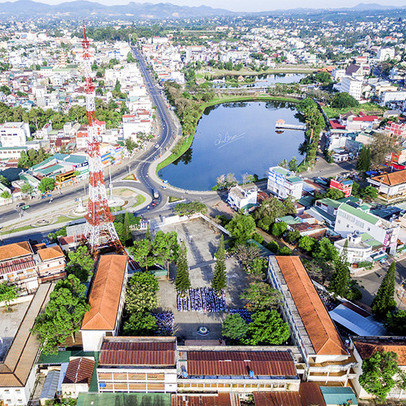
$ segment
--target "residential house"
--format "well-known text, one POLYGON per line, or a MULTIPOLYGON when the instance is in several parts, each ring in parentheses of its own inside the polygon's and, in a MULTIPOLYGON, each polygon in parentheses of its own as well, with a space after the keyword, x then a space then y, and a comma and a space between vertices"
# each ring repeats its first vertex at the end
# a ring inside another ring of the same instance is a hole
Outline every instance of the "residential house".
POLYGON ((38 263, 38 279, 39 283, 43 283, 52 280, 63 278, 66 276, 66 261, 65 254, 59 246, 55 244, 55 245, 38 249, 37 254, 41 260, 38 263))
POLYGON ((120 324, 124 304, 125 288, 127 280, 127 275, 128 257, 125 255, 102 255, 99 260, 95 277, 89 295, 89 301, 90 309, 85 315, 82 322, 81 331, 83 346, 84 351, 100 351, 104 337, 109 336, 117 335, 120 324))
POLYGON ((299 348, 301 357, 296 366, 299 375, 302 375, 302 380, 347 386, 349 382, 355 375, 354 367, 355 363, 351 360, 351 355, 342 341, 307 272, 297 256, 271 256, 269 260, 268 279, 273 287, 281 292, 283 300, 282 312, 285 320, 289 323, 292 339, 299 348))
POLYGON ((101 346, 99 362, 97 369, 97 376, 99 392, 162 392, 167 393, 176 392, 177 388, 176 349, 176 337, 105 337, 101 346))
POLYGON ((379 198, 389 203, 406 199, 406 169, 403 170, 381 174, 368 179, 368 182, 373 186, 378 188, 378 194, 379 198))
POLYGON ((358 264, 361 262, 368 262, 372 261, 371 254, 372 256, 373 249, 372 245, 365 242, 362 238, 365 234, 360 234, 356 231, 350 234, 345 238, 335 241, 334 245, 341 255, 345 254, 348 262, 351 264, 358 264))
POLYGON ((351 195, 352 189, 353 181, 349 179, 343 179, 338 178, 334 179, 330 179, 330 188, 337 189, 343 192, 344 193, 344 197, 348 197, 351 195))
POLYGON ((258 189, 255 184, 245 185, 240 186, 238 185, 233 187, 229 190, 228 195, 227 201, 230 205, 232 207, 237 211, 242 210, 248 210, 253 207, 257 205, 258 189))
POLYGON ((66 370, 66 372, 61 385, 61 389, 63 397, 77 398, 80 393, 84 393, 88 392, 91 380, 94 372, 95 362, 93 357, 81 357, 73 358, 73 356, 70 360, 66 370))
POLYGON ((277 166, 269 168, 268 177, 267 189, 278 197, 284 199, 290 196, 297 200, 301 198, 302 194, 303 186, 303 180, 292 172, 282 167, 277 166))

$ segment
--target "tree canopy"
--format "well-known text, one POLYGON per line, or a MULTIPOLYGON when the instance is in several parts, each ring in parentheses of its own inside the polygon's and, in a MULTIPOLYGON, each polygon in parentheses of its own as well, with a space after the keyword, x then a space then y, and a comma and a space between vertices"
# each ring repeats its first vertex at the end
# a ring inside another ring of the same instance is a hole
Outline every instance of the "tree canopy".
POLYGON ((184 295, 189 288, 190 290, 191 284, 189 274, 189 269, 187 259, 187 251, 185 243, 183 241, 180 248, 177 263, 177 270, 175 282, 175 286, 177 291, 184 295))
POLYGON ((229 314, 225 319, 222 325, 222 335, 230 340, 237 341, 245 337, 247 333, 248 329, 248 324, 244 320, 239 314, 229 314))
POLYGON ((394 310, 396 307, 396 302, 394 298, 395 290, 395 284, 396 264, 394 260, 390 266, 387 273, 383 279, 375 297, 372 303, 371 307, 374 314, 380 318, 385 318, 388 312, 394 310))
POLYGON ((257 282, 251 282, 247 289, 241 294, 240 298, 247 302, 245 306, 249 311, 260 311, 272 308, 277 308, 281 302, 281 295, 279 291, 273 288, 266 282, 259 281, 257 282))
POLYGON ((226 226, 226 228, 232 235, 235 240, 236 244, 240 244, 244 243, 252 236, 256 229, 255 220, 249 215, 237 214, 233 218, 226 226))
POLYGON ((226 289, 227 283, 226 271, 225 256, 225 250, 224 239, 223 235, 221 235, 219 247, 216 253, 216 262, 215 264, 212 285, 213 290, 219 295, 221 295, 222 290, 226 289))
POLYGON ((130 315, 128 320, 124 323, 123 328, 123 334, 130 336, 149 336, 153 334, 157 329, 157 323, 155 317, 149 313, 145 312, 135 312, 130 315))
POLYGON ((8 311, 10 308, 10 303, 15 299, 18 297, 18 290, 16 286, 8 283, 7 282, 4 282, 0 283, 0 302, 4 301, 7 309, 8 311))
POLYGON ((135 273, 129 281, 126 292, 125 298, 126 308, 129 313, 141 312, 140 313, 151 311, 156 307, 158 302, 157 293, 159 289, 159 285, 158 281, 154 275, 148 272, 138 272, 140 273, 135 273))
POLYGON ((345 92, 341 92, 334 95, 331 103, 331 107, 336 108, 343 109, 341 108, 355 107, 359 105, 359 102, 353 97, 347 93, 345 92))
POLYGON ((49 191, 53 191, 55 187, 55 179, 47 177, 43 177, 45 178, 42 178, 38 187, 39 190, 43 193, 45 193, 49 191))

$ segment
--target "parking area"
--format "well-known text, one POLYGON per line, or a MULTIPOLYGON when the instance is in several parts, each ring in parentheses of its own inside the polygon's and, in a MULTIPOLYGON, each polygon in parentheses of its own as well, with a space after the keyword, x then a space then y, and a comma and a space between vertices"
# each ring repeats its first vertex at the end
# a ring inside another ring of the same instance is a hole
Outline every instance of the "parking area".
MULTIPOLYGON (((163 232, 176 231, 180 240, 185 241, 187 249, 187 255, 192 288, 211 287, 215 259, 214 255, 218 248, 221 232, 213 226, 201 219, 196 219, 188 222, 164 227, 163 232)), ((204 338, 214 340, 221 339, 221 325, 226 313, 222 312, 215 312, 211 313, 190 311, 177 311, 176 294, 174 283, 176 272, 174 268, 170 270, 170 280, 160 280, 159 304, 160 310, 173 312, 175 320, 175 329, 176 335, 182 338, 195 340, 204 338), (210 332, 203 337, 197 333, 200 326, 205 326, 210 332)), ((243 304, 239 297, 247 285, 247 275, 234 258, 226 259, 227 277, 226 301, 228 308, 241 308, 243 304)))
POLYGON ((30 300, 25 301, 25 302, 12 305, 11 307, 12 311, 6 311, 6 307, 0 307, 0 362, 4 361, 5 357, 24 316, 29 305, 30 304, 30 300))

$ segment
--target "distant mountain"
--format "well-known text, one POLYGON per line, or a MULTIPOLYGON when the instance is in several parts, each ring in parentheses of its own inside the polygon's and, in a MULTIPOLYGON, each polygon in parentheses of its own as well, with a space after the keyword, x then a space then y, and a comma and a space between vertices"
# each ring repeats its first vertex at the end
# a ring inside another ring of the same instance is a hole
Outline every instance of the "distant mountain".
POLYGON ((361 3, 351 8, 353 10, 363 11, 372 10, 384 10, 397 9, 404 8, 402 7, 398 7, 389 5, 385 5, 374 3, 361 3))
POLYGON ((139 3, 131 2, 126 5, 115 5, 107 6, 95 2, 80 0, 70 2, 66 2, 56 5, 50 5, 29 0, 19 0, 15 2, 10 2, 0 3, 0 18, 4 18, 15 17, 20 18, 47 17, 83 18, 89 16, 103 18, 125 17, 135 19, 152 19, 175 18, 202 17, 232 15, 236 14, 227 10, 205 6, 193 7, 179 6, 168 3, 161 3, 157 4, 147 3, 139 3))

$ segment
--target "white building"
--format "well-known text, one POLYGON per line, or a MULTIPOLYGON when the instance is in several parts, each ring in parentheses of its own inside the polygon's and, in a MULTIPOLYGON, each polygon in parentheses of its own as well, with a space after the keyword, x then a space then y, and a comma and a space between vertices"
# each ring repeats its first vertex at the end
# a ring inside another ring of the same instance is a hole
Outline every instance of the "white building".
POLYGON ((341 255, 345 252, 347 260, 350 264, 357 264, 364 261, 371 261, 372 246, 363 241, 362 240, 362 235, 355 232, 349 235, 345 238, 334 242, 334 245, 341 255), (346 242, 348 242, 347 247, 346 242))
POLYGON ((378 188, 378 195, 380 199, 384 200, 389 203, 392 202, 405 200, 406 196, 406 170, 401 170, 389 173, 384 173, 368 179, 368 182, 373 186, 378 188))
POLYGON ((404 102, 406 99, 406 91, 384 91, 386 92, 382 92, 380 99, 382 105, 385 105, 386 103, 393 102, 404 102))
POLYGON ((0 125, 0 140, 1 146, 6 147, 22 147, 26 145, 27 138, 30 137, 30 131, 28 123, 20 122, 7 122, 0 125))
POLYGON ((100 257, 96 274, 89 297, 90 310, 85 315, 83 319, 81 330, 83 346, 83 351, 100 351, 103 339, 107 335, 117 335, 124 305, 125 288, 127 280, 127 269, 128 257, 125 255, 104 255, 100 257))
POLYGON ((340 92, 345 92, 349 94, 357 100, 361 100, 362 90, 362 81, 348 76, 344 76, 342 79, 340 87, 340 92))
POLYGON ((384 250, 389 249, 391 254, 396 253, 397 242, 400 228, 398 222, 390 222, 367 212, 344 203, 338 208, 334 231, 345 237, 355 232, 366 233, 383 245, 384 250))
POLYGON ((381 63, 382 62, 388 60, 394 59, 395 55, 395 49, 393 48, 380 48, 378 52, 377 57, 381 63))
POLYGON ((303 180, 292 172, 284 168, 277 166, 269 168, 268 177, 267 189, 278 197, 284 199, 291 196, 295 199, 300 199, 302 195, 303 185, 303 180))
POLYGON ((251 184, 251 185, 236 186, 231 188, 228 194, 227 200, 230 205, 237 210, 245 209, 249 209, 257 204, 258 189, 255 185, 251 184))

